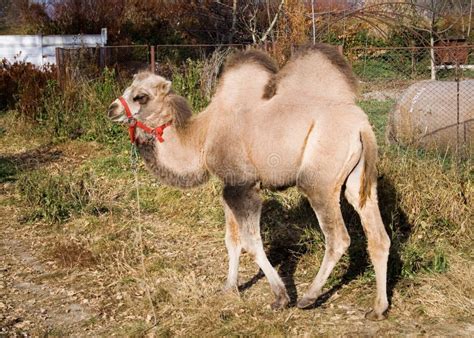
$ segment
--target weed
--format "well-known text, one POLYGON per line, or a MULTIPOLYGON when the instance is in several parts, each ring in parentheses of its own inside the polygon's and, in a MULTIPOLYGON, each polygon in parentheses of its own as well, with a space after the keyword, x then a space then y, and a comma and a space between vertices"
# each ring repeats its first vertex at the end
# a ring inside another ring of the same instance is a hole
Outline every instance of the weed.
MULTIPOLYGON (((184 224, 191 227, 206 224, 220 225, 223 221, 223 212, 219 200, 218 191, 208 186, 185 191, 159 184, 153 183, 140 186, 140 198, 142 210, 147 213, 157 213, 162 217, 170 220, 179 224, 184 224)), ((130 199, 135 198, 135 191, 130 191, 129 196, 130 199)), ((219 184, 216 180, 209 186, 219 184)))
POLYGON ((379 60, 375 59, 370 59, 368 60, 362 60, 358 62, 354 62, 352 66, 354 71, 356 75, 366 80, 373 80, 387 78, 396 78, 399 76, 398 71, 394 66, 382 59, 379 60))
POLYGON ((19 192, 24 200, 33 211, 27 218, 31 220, 38 219, 42 219, 50 223, 61 223, 69 219, 73 214, 82 212, 101 213, 108 209, 106 205, 100 200, 99 194, 94 185, 94 179, 90 173, 86 173, 76 176, 69 174, 64 174, 52 175, 45 170, 36 170, 20 176, 17 187, 19 192))
POLYGON ((41 104, 41 100, 48 82, 54 78, 55 74, 55 67, 44 67, 41 69, 30 63, 18 61, 11 63, 4 59, 0 61, 0 110, 15 109, 20 116, 33 122, 37 117, 37 109, 41 104))
POLYGON ((119 125, 110 123, 106 116, 106 107, 117 97, 121 90, 120 86, 117 82, 113 71, 105 70, 102 78, 89 82, 83 81, 60 88, 56 81, 49 81, 42 98, 42 102, 38 109, 38 120, 44 128, 44 132, 51 133, 54 137, 62 140, 79 138, 83 140, 89 141, 93 140, 98 142, 110 144, 119 144, 122 148, 126 141, 124 129, 119 125))
POLYGON ((130 164, 129 155, 122 153, 117 153, 110 156, 106 156, 98 158, 92 161, 91 168, 99 175, 104 175, 108 177, 113 179, 118 178, 125 175, 130 175, 130 164))
POLYGON ((402 276, 412 278, 419 272, 432 273, 444 273, 448 271, 448 260, 444 251, 440 248, 435 249, 434 252, 430 250, 430 246, 419 243, 414 244, 410 244, 406 246, 403 253, 404 259, 404 263, 402 269, 402 276))
POLYGON ((447 257, 443 250, 436 250, 433 257, 429 262, 427 265, 427 270, 434 273, 444 273, 448 271, 449 266, 447 257))
POLYGON ((201 80, 204 66, 203 62, 187 59, 182 69, 175 68, 173 74, 172 80, 174 89, 181 95, 187 97, 194 111, 200 111, 208 105, 210 98, 203 94, 201 90, 201 80))
POLYGON ((9 181, 13 181, 17 170, 15 164, 11 161, 7 159, 0 158, 0 183, 8 182, 9 181))

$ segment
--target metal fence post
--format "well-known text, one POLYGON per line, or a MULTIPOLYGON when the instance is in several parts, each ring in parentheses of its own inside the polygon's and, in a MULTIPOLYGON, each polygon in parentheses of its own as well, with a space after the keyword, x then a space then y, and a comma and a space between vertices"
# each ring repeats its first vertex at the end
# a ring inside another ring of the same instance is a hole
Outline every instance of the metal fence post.
POLYGON ((106 58, 105 53, 106 53, 105 48, 101 46, 102 47, 98 47, 99 49, 99 67, 101 71, 107 66, 106 62, 106 58))
POLYGON ((150 49, 150 71, 153 73, 155 73, 155 46, 151 46, 150 49))
POLYGON ((460 67, 458 62, 456 62, 455 66, 455 70, 456 92, 456 137, 457 135, 456 144, 456 153, 459 158, 460 156, 460 82, 459 69, 460 67))
POLYGON ((61 81, 61 77, 60 70, 62 65, 61 64, 60 58, 59 47, 57 47, 55 48, 56 66, 56 72, 57 80, 58 84, 62 87, 61 81))

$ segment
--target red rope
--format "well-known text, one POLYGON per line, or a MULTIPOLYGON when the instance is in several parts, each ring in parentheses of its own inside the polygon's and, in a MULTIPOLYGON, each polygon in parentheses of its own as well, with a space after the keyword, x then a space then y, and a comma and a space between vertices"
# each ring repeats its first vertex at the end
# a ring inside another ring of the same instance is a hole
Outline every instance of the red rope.
POLYGON ((126 112, 127 117, 129 121, 129 135, 131 143, 135 143, 136 128, 141 128, 144 132, 155 136, 155 137, 160 143, 164 143, 163 134, 165 128, 171 125, 171 122, 168 122, 155 128, 151 128, 142 122, 135 119, 132 114, 127 102, 123 97, 118 97, 119 100, 123 106, 126 112))

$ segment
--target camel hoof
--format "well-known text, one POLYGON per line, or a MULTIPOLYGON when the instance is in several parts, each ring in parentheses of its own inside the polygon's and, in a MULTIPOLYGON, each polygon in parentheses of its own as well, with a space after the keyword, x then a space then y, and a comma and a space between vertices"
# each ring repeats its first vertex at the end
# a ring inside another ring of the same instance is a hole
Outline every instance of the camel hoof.
POLYGON ((314 305, 314 304, 316 300, 315 298, 311 298, 303 297, 302 299, 298 300, 297 305, 298 308, 301 309, 306 309, 314 305))
POLYGON ((288 295, 285 293, 278 296, 277 297, 275 301, 271 305, 272 310, 278 310, 286 308, 288 305, 290 300, 288 295))
POLYGON ((385 312, 381 313, 377 313, 376 311, 372 310, 367 313, 366 312, 365 318, 371 321, 379 321, 384 320, 388 317, 387 316, 385 312))
POLYGON ((236 285, 231 285, 225 284, 220 291, 220 293, 225 294, 239 294, 238 286, 236 285))

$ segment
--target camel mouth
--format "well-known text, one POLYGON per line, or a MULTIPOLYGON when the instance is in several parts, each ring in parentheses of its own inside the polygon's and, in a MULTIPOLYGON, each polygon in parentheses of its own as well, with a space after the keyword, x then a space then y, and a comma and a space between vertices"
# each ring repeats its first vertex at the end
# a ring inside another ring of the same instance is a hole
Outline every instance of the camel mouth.
POLYGON ((109 120, 113 121, 111 122, 123 123, 127 122, 127 119, 122 115, 121 114, 113 115, 109 113, 108 116, 109 120))
POLYGON ((107 117, 108 117, 110 121, 115 122, 123 122, 123 116, 120 114, 112 114, 109 112, 107 112, 107 117))
POLYGON ((114 102, 109 107, 107 111, 107 115, 108 117, 112 122, 125 123, 127 122, 127 117, 122 113, 124 112, 119 110, 120 107, 118 103, 114 102))
POLYGON ((125 125, 129 125, 129 119, 123 115, 117 115, 115 116, 109 116, 109 120, 112 122, 121 124, 125 125))

